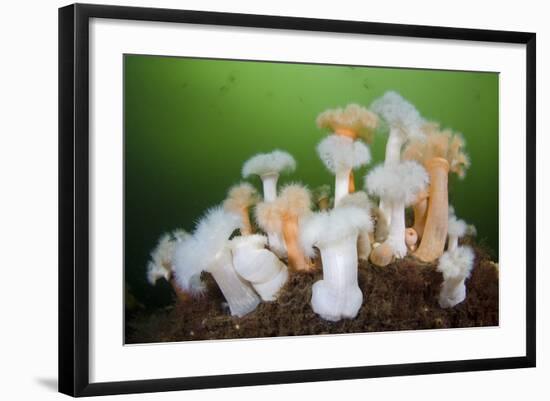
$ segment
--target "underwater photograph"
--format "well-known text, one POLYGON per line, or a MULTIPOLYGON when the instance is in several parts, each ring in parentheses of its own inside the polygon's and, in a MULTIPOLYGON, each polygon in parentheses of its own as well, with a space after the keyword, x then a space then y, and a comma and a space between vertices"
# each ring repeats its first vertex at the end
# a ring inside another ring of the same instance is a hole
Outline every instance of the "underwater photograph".
POLYGON ((124 344, 191 341, 499 326, 499 74, 495 72, 459 71, 175 57, 126 54, 124 58, 124 344))

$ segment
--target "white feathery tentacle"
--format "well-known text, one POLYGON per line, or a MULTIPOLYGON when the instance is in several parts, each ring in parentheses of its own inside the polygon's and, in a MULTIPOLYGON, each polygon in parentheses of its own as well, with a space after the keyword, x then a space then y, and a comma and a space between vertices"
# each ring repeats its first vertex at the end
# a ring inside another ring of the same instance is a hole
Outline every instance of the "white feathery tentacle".
POLYGON ((466 290, 465 281, 470 275, 473 268, 475 256, 473 250, 467 246, 460 246, 455 249, 450 251, 446 251, 440 258, 437 270, 441 272, 444 278, 439 297, 439 303, 442 308, 450 308, 464 301, 466 297, 466 290))

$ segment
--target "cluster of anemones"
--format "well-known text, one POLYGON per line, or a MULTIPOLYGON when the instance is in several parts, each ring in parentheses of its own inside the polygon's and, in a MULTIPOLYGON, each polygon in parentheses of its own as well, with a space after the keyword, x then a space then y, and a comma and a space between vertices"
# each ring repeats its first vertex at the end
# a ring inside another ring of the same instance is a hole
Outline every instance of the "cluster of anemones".
POLYGON ((312 193, 302 184, 289 184, 279 190, 277 183, 280 175, 294 171, 297 165, 292 155, 280 150, 256 155, 244 163, 242 171, 243 179, 259 175, 263 186, 263 199, 250 183, 243 182, 231 188, 223 204, 206 211, 191 235, 180 231, 163 236, 152 253, 148 269, 149 280, 153 283, 161 276, 171 281, 177 293, 184 298, 204 291, 200 275, 204 271, 211 273, 227 301, 232 315, 242 316, 254 310, 261 301, 274 301, 290 274, 299 274, 316 269, 314 261, 320 258, 323 277, 313 285, 311 303, 313 310, 324 319, 335 321, 356 316, 363 301, 363 294, 358 285, 358 266, 361 259, 382 267, 409 254, 424 262, 439 261, 438 268, 444 279, 439 299, 441 307, 452 307, 465 299, 465 280, 471 272, 474 257, 471 248, 458 245, 458 238, 465 235, 468 230, 466 223, 457 219, 448 203, 448 173, 453 172, 462 177, 470 162, 463 151, 464 142, 461 136, 424 120, 413 105, 394 92, 389 92, 373 102, 370 109, 354 104, 341 108, 327 110, 318 116, 316 125, 331 132, 317 145, 317 152, 324 165, 335 177, 333 201, 327 185, 312 193), (373 168, 365 178, 365 191, 356 191, 353 170, 370 163, 369 145, 381 120, 388 126, 389 132, 384 163, 373 168), (414 226, 407 228, 405 222, 405 209, 412 206, 414 213, 414 226), (368 194, 378 199, 378 206, 372 206, 368 194), (317 207, 313 210, 312 197, 317 207))

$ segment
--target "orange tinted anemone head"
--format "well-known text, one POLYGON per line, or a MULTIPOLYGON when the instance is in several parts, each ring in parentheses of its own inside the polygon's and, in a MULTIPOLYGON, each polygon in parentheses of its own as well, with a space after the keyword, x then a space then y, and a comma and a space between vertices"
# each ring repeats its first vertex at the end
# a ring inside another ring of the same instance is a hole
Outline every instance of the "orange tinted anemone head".
POLYGON ((305 187, 299 184, 289 184, 281 190, 278 201, 284 214, 301 217, 306 214, 310 213, 311 209, 311 195, 309 190, 305 187))
POLYGON ((354 140, 358 138, 358 132, 355 130, 348 127, 337 127, 333 130, 335 134, 343 136, 348 137, 354 140))
POLYGON ((425 134, 424 140, 417 140, 411 141, 403 151, 402 156, 403 160, 414 160, 425 165, 432 159, 437 158, 441 158, 447 160, 449 167, 449 171, 455 173, 460 178, 464 178, 466 171, 470 166, 470 161, 468 155, 464 152, 465 145, 465 141, 460 133, 456 133, 449 129, 441 129, 439 123, 429 122, 424 124, 422 129, 425 134))
POLYGON ((254 205, 259 202, 260 198, 255 188, 249 183, 244 182, 236 185, 230 188, 226 199, 223 204, 224 208, 228 211, 236 213, 244 209, 254 205))
POLYGON ((257 205, 255 209, 256 220, 259 226, 266 232, 282 233, 282 212, 281 205, 277 202, 262 202, 257 205))
POLYGON ((379 122, 378 116, 366 108, 353 103, 341 108, 329 109, 323 112, 317 117, 316 122, 319 128, 330 130, 338 135, 346 136, 355 140, 359 137, 368 143, 372 142, 375 130, 378 126, 379 122))

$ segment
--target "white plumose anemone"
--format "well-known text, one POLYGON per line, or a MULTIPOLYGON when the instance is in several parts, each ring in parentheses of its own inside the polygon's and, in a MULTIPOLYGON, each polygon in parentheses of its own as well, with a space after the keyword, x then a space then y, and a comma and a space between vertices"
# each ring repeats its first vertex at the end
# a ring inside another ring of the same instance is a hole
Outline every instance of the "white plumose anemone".
POLYGON ((396 92, 392 91, 388 91, 381 97, 375 100, 371 105, 371 110, 380 115, 387 123, 390 131, 386 147, 385 164, 395 164, 400 162, 401 149, 404 144, 411 139, 419 139, 425 137, 422 128, 425 122, 416 108, 409 102, 396 92))
POLYGON ((276 255, 265 248, 268 239, 262 235, 256 234, 254 235, 236 237, 231 240, 231 245, 233 257, 233 263, 237 272, 241 277, 250 282, 256 291, 264 301, 271 301, 275 300, 278 292, 286 282, 288 277, 288 270, 286 265, 278 259, 276 255))
POLYGON ((389 232, 386 242, 392 249, 396 257, 401 258, 405 256, 407 252, 407 247, 405 241, 405 208, 416 200, 417 194, 425 189, 430 181, 427 172, 418 162, 408 161, 404 162, 392 165, 380 165, 374 168, 367 176, 365 182, 366 188, 368 192, 379 197, 385 204, 389 206, 391 219, 390 220, 389 232))
MULTIPOLYGON (((287 152, 279 150, 275 150, 269 153, 261 153, 252 157, 243 165, 242 172, 242 177, 247 178, 252 175, 256 175, 260 176, 263 186, 263 203, 268 204, 274 202, 277 198, 277 182, 280 174, 293 172, 296 167, 296 160, 287 152)), ((269 246, 279 257, 286 257, 287 253, 285 245, 281 235, 271 231, 267 231, 269 246)))
POLYGON ((313 253, 313 247, 320 249, 323 273, 323 279, 315 283, 312 288, 312 298, 311 302, 313 310, 324 319, 332 321, 337 321, 343 318, 355 318, 362 303, 363 296, 358 284, 358 272, 357 241, 359 233, 365 230, 372 229, 372 222, 368 213, 363 209, 353 206, 347 206, 334 209, 328 212, 315 213, 306 220, 302 229, 301 236, 302 246, 313 253))
POLYGON ((211 273, 228 303, 232 315, 240 317, 254 310, 260 302, 259 298, 250 285, 241 278, 234 269, 229 241, 231 234, 241 226, 242 222, 239 215, 225 211, 222 207, 216 207, 209 210, 199 222, 192 236, 177 244, 173 256, 174 275, 178 286, 183 290, 192 294, 202 291, 204 287, 200 279, 201 272, 206 271, 211 273))
POLYGON ((277 182, 280 174, 285 173, 289 173, 295 170, 296 166, 296 160, 287 152, 279 150, 275 150, 270 153, 257 154, 243 164, 242 173, 243 178, 247 178, 252 175, 258 175, 262 179, 264 202, 270 202, 275 200, 277 196, 277 182))
POLYGON ((467 246, 460 246, 452 250, 446 252, 440 258, 437 270, 441 272, 444 278, 439 297, 439 305, 443 308, 450 308, 462 302, 466 297, 466 290, 465 281, 470 275, 473 267, 475 255, 472 249, 467 246))
MULTIPOLYGON (((379 115, 385 120, 389 127, 389 134, 386 146, 385 157, 385 165, 391 165, 398 164, 401 159, 401 149, 409 140, 416 139, 422 140, 425 136, 422 128, 425 122, 415 106, 410 103, 395 91, 388 91, 381 97, 373 101, 371 105, 371 110, 379 115)), ((379 207, 385 215, 387 222, 391 224, 391 217, 390 208, 382 198, 379 207)))
POLYGON ((353 170, 369 163, 371 159, 371 155, 368 146, 359 140, 353 140, 350 138, 339 135, 329 135, 320 142, 317 147, 318 154, 321 160, 329 171, 335 175, 335 205, 337 205, 344 196, 348 194, 350 174, 353 170))
POLYGON ((172 232, 163 234, 159 239, 156 247, 150 252, 150 259, 147 266, 147 278, 150 284, 154 285, 158 279, 163 278, 168 281, 169 281, 172 275, 172 259, 176 243, 182 241, 190 236, 188 233, 183 230, 176 230, 172 232))
POLYGON ((454 213, 454 209, 451 205, 449 208, 448 233, 448 241, 447 250, 451 251, 456 249, 458 245, 458 239, 463 237, 468 231, 468 226, 464 220, 458 219, 454 213))

